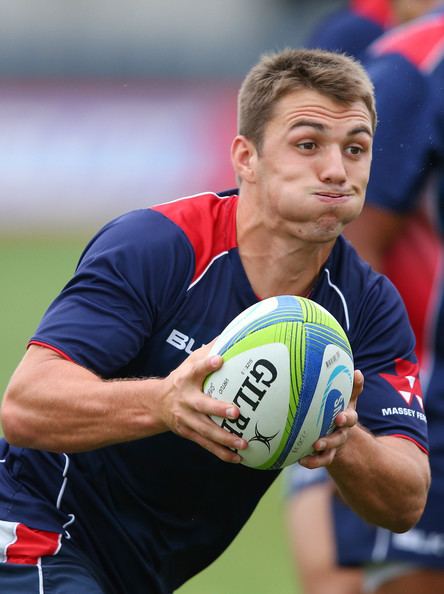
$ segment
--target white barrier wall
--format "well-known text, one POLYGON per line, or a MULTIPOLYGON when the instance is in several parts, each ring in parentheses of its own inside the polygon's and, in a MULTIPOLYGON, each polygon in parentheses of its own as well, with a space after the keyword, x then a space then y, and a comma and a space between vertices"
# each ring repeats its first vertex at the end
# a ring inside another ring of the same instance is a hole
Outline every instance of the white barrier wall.
POLYGON ((229 158, 229 147, 236 128, 235 115, 237 88, 242 78, 261 53, 290 45, 298 46, 319 16, 346 0, 132 0, 78 0, 74 3, 63 0, 14 0, 0 5, 0 233, 32 228, 55 229, 76 228, 80 225, 94 226, 123 211, 205 190, 219 190, 235 185, 229 158))
POLYGON ((229 154, 231 140, 235 132, 236 85, 225 83, 114 82, 106 83, 17 83, 0 85, 0 230, 21 230, 29 227, 52 228, 75 228, 82 224, 94 224, 124 211, 202 191, 226 189, 235 185, 229 154))

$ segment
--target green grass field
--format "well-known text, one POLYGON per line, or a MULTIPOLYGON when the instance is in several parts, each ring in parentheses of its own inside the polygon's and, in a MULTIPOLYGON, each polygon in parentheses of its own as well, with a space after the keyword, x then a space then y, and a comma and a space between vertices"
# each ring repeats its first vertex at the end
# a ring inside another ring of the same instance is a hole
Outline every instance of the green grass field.
MULTIPOLYGON (((3 392, 11 373, 23 354, 28 339, 33 333, 46 307, 68 279, 74 269, 86 238, 60 238, 47 236, 35 238, 12 238, 0 239, 0 267, 1 289, 0 328, 1 334, 0 379, 0 391, 3 392)), ((279 480, 263 499, 252 518, 226 552, 211 566, 178 590, 178 594, 300 594, 294 579, 284 536, 281 500, 281 485, 279 480)))

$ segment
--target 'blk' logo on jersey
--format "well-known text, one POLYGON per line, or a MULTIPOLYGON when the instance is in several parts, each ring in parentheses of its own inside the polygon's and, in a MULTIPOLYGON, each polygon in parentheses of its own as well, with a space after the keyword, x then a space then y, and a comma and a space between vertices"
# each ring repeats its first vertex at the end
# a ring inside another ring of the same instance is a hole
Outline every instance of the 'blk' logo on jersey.
POLYGON ((183 350, 190 355, 193 351, 193 347, 195 342, 195 339, 183 333, 176 329, 173 329, 171 333, 165 341, 174 347, 179 350, 183 350))
POLYGON ((396 390, 409 406, 411 406, 413 398, 415 397, 420 405, 422 410, 424 410, 422 389, 419 379, 419 365, 406 360, 399 358, 395 360, 395 375, 384 373, 378 374, 384 379, 396 390))

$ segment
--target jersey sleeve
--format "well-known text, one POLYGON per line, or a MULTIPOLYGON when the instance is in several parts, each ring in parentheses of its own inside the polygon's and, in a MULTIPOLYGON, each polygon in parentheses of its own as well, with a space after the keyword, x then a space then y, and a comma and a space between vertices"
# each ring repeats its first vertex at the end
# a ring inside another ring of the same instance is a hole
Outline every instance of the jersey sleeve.
POLYGON ((376 435, 395 435, 412 440, 422 449, 427 451, 427 424, 424 410, 418 363, 414 352, 415 340, 404 306, 396 289, 386 277, 378 275, 378 279, 368 293, 361 309, 359 319, 355 321, 356 332, 351 342, 354 354, 355 368, 361 370, 364 376, 364 389, 358 399, 357 410, 360 422, 376 435))
POLYGON ((436 140, 433 119, 433 103, 430 82, 424 74, 411 62, 400 54, 388 53, 373 58, 370 56, 364 63, 375 87, 375 93, 378 116, 378 125, 375 133, 371 173, 366 195, 366 203, 398 213, 407 212, 415 207, 420 194, 418 190, 432 163, 430 155, 436 140))
POLYGON ((181 230, 161 214, 148 209, 128 213, 106 225, 93 239, 85 249, 74 275, 48 309, 30 342, 47 346, 104 377, 111 377, 136 356, 157 325, 161 324, 184 293, 194 270, 194 256, 192 248, 181 230))

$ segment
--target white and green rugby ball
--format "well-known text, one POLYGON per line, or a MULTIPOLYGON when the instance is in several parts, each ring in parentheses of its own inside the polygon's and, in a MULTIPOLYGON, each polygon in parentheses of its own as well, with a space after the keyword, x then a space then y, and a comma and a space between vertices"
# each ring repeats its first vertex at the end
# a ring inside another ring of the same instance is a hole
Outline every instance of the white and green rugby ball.
POLYGON ((214 421, 227 430, 247 440, 249 447, 241 452, 244 465, 259 469, 277 469, 291 464, 313 452, 312 446, 317 439, 332 432, 336 415, 347 406, 352 392, 354 367, 351 348, 344 330, 335 318, 324 308, 310 299, 288 295, 263 300, 242 312, 228 325, 214 343, 211 354, 220 354, 224 360, 223 366, 206 378, 203 388, 205 393, 214 398, 236 404, 240 409, 240 417, 235 421, 213 416, 214 421))

